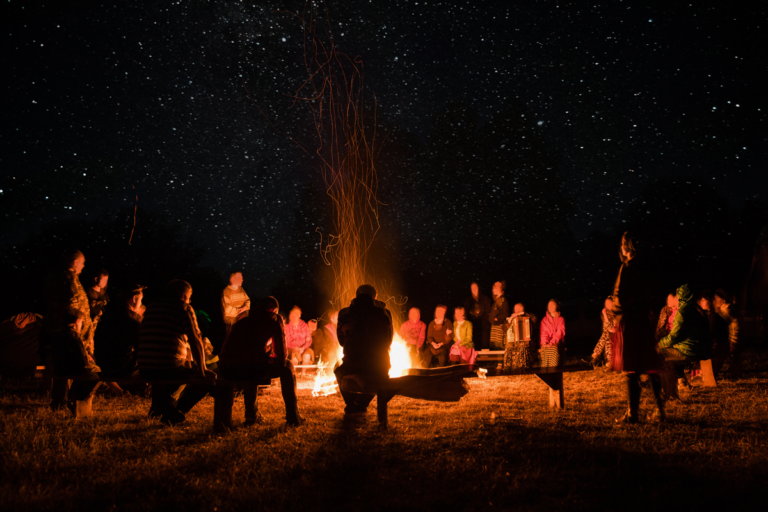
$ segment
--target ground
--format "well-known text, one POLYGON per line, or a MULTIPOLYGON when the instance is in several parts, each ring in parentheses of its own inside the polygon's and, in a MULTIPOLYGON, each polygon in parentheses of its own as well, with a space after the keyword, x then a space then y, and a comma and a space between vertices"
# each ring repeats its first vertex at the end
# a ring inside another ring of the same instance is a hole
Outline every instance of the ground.
MULTIPOLYGON (((271 388, 259 400, 265 424, 248 428, 242 426, 242 398, 235 403, 236 430, 220 436, 212 433, 212 398, 205 399, 180 426, 169 428, 146 418, 147 398, 97 396, 94 402, 95 418, 76 422, 66 413, 48 411, 46 395, 34 388, 35 381, 0 380, 0 459, 0 510, 283 510, 494 510, 653 509, 710 510, 762 503, 768 486, 768 357, 758 352, 742 378, 722 381, 717 389, 697 388, 688 396, 668 404, 669 423, 616 426, 613 421, 625 408, 622 376, 600 370, 565 375, 566 411, 549 409, 547 387, 534 376, 469 381, 470 393, 457 404, 432 403, 397 397, 390 404, 390 428, 381 431, 376 422, 375 402, 361 421, 345 421, 340 397, 311 398, 303 380, 299 406, 308 423, 298 428, 285 427, 279 389, 271 388)), ((643 390, 643 413, 653 410, 650 390, 643 390)))

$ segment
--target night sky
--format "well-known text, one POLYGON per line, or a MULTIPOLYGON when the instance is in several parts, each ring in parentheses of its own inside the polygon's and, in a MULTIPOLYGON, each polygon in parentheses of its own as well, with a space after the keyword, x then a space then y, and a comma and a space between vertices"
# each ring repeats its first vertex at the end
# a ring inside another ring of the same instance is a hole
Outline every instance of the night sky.
MULTIPOLYGON (((651 213, 656 193, 670 193, 685 209, 688 185, 713 191, 713 207, 738 213, 748 202, 761 202, 768 187, 766 139, 766 10, 737 2, 671 3, 652 9, 644 2, 439 2, 379 0, 329 3, 331 26, 341 51, 363 58, 367 90, 377 98, 380 133, 392 132, 379 157, 382 209, 382 248, 394 254, 388 265, 401 267, 405 292, 416 274, 440 280, 461 265, 461 287, 472 277, 543 272, 559 263, 556 258, 531 269, 539 254, 518 261, 520 268, 508 269, 510 252, 541 234, 537 251, 558 253, 564 232, 576 242, 594 234, 613 241, 632 211, 651 213), (505 239, 498 252, 481 244, 495 236, 505 239), (547 232, 548 218, 561 230, 547 232), (543 189, 524 188, 538 181, 543 189)), ((5 252, 47 223, 70 220, 87 222, 101 215, 127 215, 139 194, 135 244, 142 242, 143 214, 158 214, 206 250, 203 261, 222 275, 233 268, 245 269, 247 287, 267 291, 300 265, 312 273, 319 261, 314 223, 329 232, 318 162, 265 121, 256 104, 279 130, 310 148, 314 137, 307 108, 291 108, 290 95, 306 77, 302 63, 301 25, 296 18, 276 10, 300 11, 304 2, 192 1, 37 2, 12 0, 2 5, 4 93, 0 188, 2 246, 5 252)), ((130 230, 105 234, 114 246, 127 245, 130 230)), ((612 267, 604 270, 612 275, 618 262, 611 244, 612 267)))

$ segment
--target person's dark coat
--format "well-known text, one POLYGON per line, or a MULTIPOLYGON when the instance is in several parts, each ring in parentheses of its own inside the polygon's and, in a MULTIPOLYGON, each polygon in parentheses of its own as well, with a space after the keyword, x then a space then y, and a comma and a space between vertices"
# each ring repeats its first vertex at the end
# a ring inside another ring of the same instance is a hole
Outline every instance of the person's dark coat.
POLYGON ((390 368, 389 349, 392 342, 394 331, 390 311, 376 304, 370 296, 360 294, 354 299, 349 307, 341 310, 338 317, 337 334, 340 344, 344 349, 343 363, 338 370, 347 375, 355 373, 386 375, 390 368))
POLYGON ((141 317, 130 309, 126 304, 121 304, 116 307, 112 307, 105 312, 99 323, 99 328, 95 331, 94 342, 95 349, 94 357, 103 372, 121 372, 130 373, 137 368, 137 354, 141 323, 141 317))
POLYGON ((641 256, 634 258, 621 266, 614 285, 612 310, 615 318, 616 328, 611 339, 613 351, 612 371, 636 372, 641 373, 662 370, 663 363, 656 350, 655 325, 653 321, 654 297, 657 291, 655 275, 641 256))
POLYGON ((57 375, 76 375, 88 372, 89 363, 87 354, 83 345, 80 333, 68 326, 53 334, 51 340, 53 355, 54 368, 57 375))

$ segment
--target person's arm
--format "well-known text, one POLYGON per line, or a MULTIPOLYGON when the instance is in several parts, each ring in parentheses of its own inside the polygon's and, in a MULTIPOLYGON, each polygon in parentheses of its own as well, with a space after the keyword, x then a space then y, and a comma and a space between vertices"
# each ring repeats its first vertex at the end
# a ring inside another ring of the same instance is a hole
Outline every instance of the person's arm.
POLYGON ((669 314, 669 310, 667 306, 664 306, 660 312, 655 333, 655 337, 658 343, 667 333, 666 327, 667 325, 669 314))
POLYGON ((563 343, 565 335, 565 323, 564 319, 561 314, 556 323, 556 329, 553 338, 554 343, 558 345, 563 343))
POLYGON ((422 322, 420 322, 419 328, 419 332, 417 340, 417 347, 420 349, 424 344, 426 337, 426 325, 422 322))
POLYGON ((197 362, 202 377, 215 376, 214 374, 207 369, 205 362, 205 353, 203 341, 199 335, 200 331, 197 325, 195 313, 191 306, 187 305, 185 308, 188 316, 188 320, 186 332, 193 360, 197 362))
POLYGON ((432 321, 428 326, 426 335, 427 337, 427 341, 429 344, 436 343, 436 340, 434 334, 435 330, 434 329, 432 321))
POLYGON ((552 336, 552 330, 550 324, 549 316, 545 316, 541 323, 540 332, 540 346, 547 346, 550 344, 552 336))
POLYGON ((241 308, 242 311, 250 310, 250 299, 246 292, 241 288, 242 291, 245 296, 245 301, 242 307, 241 308))
POLYGON ((300 348, 303 351, 307 349, 311 346, 312 342, 312 337, 311 333, 307 324, 305 323, 303 326, 303 334, 304 340, 300 348))
POLYGON ((473 336, 473 326, 471 322, 465 321, 466 330, 465 331, 464 336, 462 336, 462 345, 467 347, 470 346, 474 347, 473 336))
POLYGON ((678 343, 681 329, 684 323, 684 319, 679 308, 674 319, 673 326, 671 332, 659 340, 658 345, 663 348, 670 347, 678 343))

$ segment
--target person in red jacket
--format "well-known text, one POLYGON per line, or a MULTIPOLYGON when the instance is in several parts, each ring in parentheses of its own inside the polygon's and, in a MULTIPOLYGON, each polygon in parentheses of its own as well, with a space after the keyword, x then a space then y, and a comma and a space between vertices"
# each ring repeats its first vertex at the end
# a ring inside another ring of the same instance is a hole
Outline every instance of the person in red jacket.
POLYGON ((553 367, 559 365, 561 354, 565 341, 565 323, 560 311, 560 304, 556 299, 551 299, 548 304, 547 312, 541 323, 540 330, 540 354, 542 367, 553 367))
POLYGON ((420 353, 426 338, 426 324, 420 320, 420 310, 414 307, 409 310, 409 316, 408 320, 402 323, 399 332, 400 335, 407 344, 408 351, 411 359, 411 363, 415 368, 421 364, 421 358, 420 353))

